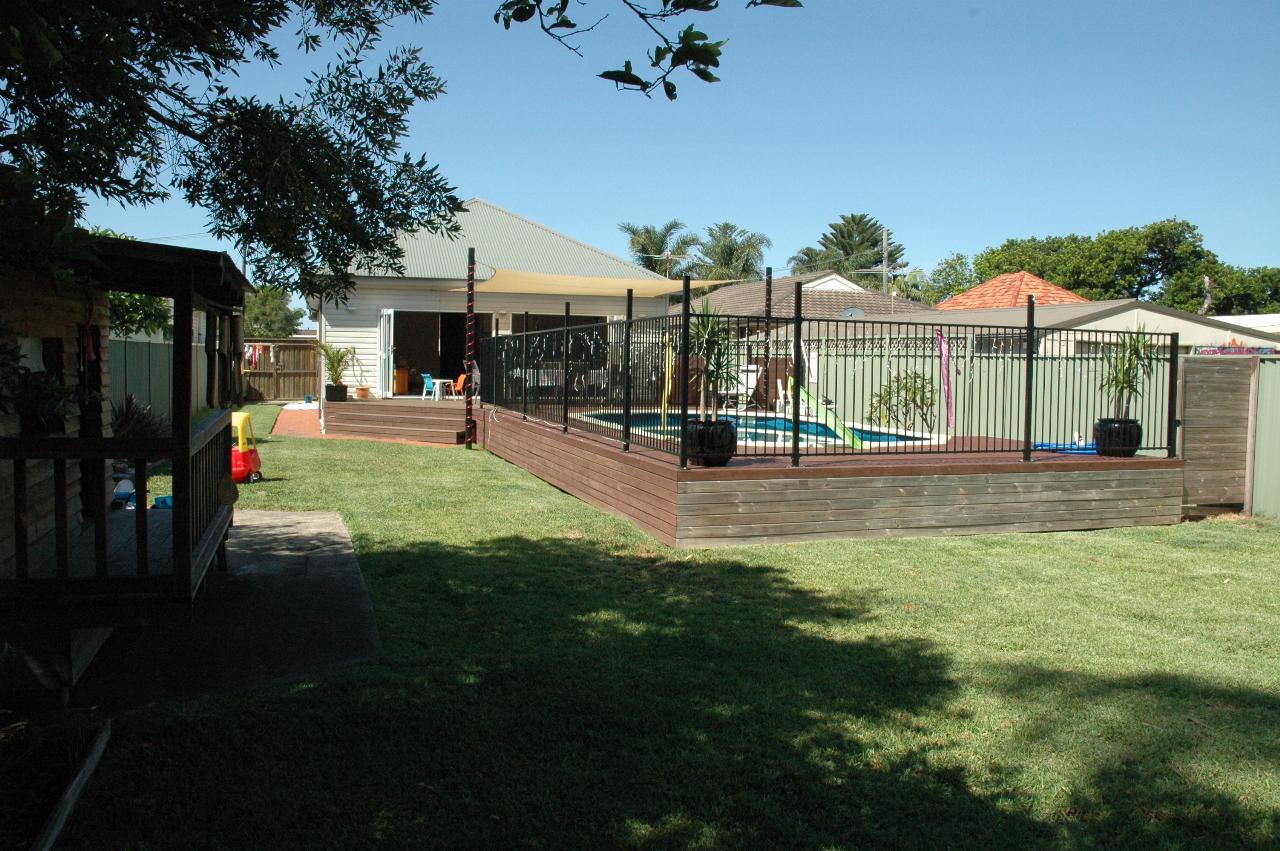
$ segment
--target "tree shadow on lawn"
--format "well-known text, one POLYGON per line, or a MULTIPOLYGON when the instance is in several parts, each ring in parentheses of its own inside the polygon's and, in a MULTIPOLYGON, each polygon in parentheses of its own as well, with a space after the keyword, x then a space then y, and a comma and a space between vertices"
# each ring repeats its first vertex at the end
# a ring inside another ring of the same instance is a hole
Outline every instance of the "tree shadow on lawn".
POLYGON ((385 654, 380 663, 357 672, 226 699, 165 707, 125 718, 72 826, 70 846, 163 848, 180 835, 189 847, 687 847, 1027 847, 1104 841, 1127 825, 1057 825, 1035 820, 1021 795, 977 794, 959 769, 940 767, 930 756, 952 744, 934 728, 955 693, 947 655, 926 639, 866 636, 875 619, 872 594, 824 596, 793 584, 783 572, 723 558, 684 562, 676 555, 616 551, 588 540, 511 537, 465 546, 363 543, 360 559, 378 610, 385 654))
POLYGON ((892 717, 909 730, 912 713, 944 702, 952 687, 946 657, 927 641, 904 639, 839 640, 832 632, 871 617, 866 597, 822 597, 791 584, 781 572, 723 560, 684 563, 672 557, 615 552, 586 540, 511 537, 462 547, 422 543, 388 550, 366 545, 360 558, 378 609, 385 653, 380 663, 357 672, 226 699, 162 707, 121 719, 110 750, 72 825, 70 844, 82 847, 163 846, 179 835, 191 847, 438 846, 458 847, 939 845, 987 846, 1008 839, 1036 842, 1049 836, 1044 828, 972 794, 957 773, 927 770, 922 747, 870 752, 858 727, 892 717))

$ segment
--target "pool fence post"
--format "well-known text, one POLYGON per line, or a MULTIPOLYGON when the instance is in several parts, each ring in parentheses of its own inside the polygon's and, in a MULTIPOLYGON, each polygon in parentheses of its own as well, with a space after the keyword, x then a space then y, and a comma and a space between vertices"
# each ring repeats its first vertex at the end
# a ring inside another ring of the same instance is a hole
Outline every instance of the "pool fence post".
POLYGON ((791 466, 796 467, 800 466, 800 449, 799 444, 801 415, 801 391, 805 368, 802 340, 802 285, 798 280, 794 286, 793 337, 792 398, 791 447, 791 466))
POLYGON ((1027 308, 1025 348, 1023 462, 1030 462, 1032 458, 1034 379, 1037 338, 1035 320, 1035 295, 1029 294, 1027 300, 1027 308))
POLYGON ((634 290, 630 288, 626 290, 626 310, 623 334, 623 391, 622 446, 623 451, 629 451, 631 428, 632 389, 631 384, 631 328, 633 317, 633 302, 634 290))
POLYGON ((771 339, 773 271, 771 267, 767 267, 765 271, 764 342, 764 367, 763 371, 764 405, 772 413, 770 402, 771 389, 770 378, 771 339))
POLYGON ((569 350, 570 302, 566 301, 564 314, 562 362, 563 371, 562 376, 562 432, 567 433, 569 429, 569 401, 570 387, 569 364, 569 350))
POLYGON ((522 409, 522 421, 527 421, 529 388, 530 378, 528 364, 529 316, 528 310, 523 313, 523 324, 521 338, 522 409))
POLYGON ((1171 333, 1168 369, 1167 453, 1169 458, 1177 458, 1177 436, 1179 425, 1178 410, 1179 333, 1171 333))
POLYGON ((464 386, 465 398, 465 444, 468 449, 473 448, 476 440, 476 423, 474 418, 473 403, 475 384, 471 379, 476 367, 476 325, 475 302, 475 276, 476 264, 474 247, 468 247, 467 259, 466 304, 465 370, 468 378, 464 386))
POLYGON ((690 340, 691 284, 689 275, 683 277, 682 299, 679 383, 678 390, 680 395, 679 452, 679 465, 681 469, 688 469, 688 460, 687 430, 689 409, 688 398, 689 394, 688 389, 690 377, 690 340))

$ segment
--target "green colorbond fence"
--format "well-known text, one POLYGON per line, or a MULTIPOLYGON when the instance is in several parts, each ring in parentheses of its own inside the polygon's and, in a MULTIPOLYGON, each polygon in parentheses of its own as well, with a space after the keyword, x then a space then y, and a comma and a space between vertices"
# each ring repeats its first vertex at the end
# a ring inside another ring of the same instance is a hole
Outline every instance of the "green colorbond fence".
POLYGON ((1253 498, 1252 505, 1254 514, 1280 518, 1280 359, 1264 359, 1259 362, 1258 377, 1258 397, 1254 441, 1253 498))

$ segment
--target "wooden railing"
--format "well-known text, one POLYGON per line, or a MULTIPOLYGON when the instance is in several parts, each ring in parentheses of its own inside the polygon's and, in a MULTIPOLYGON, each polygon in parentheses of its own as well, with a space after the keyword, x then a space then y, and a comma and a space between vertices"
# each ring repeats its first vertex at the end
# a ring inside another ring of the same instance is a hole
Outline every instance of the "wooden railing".
MULTIPOLYGON (((220 492, 224 480, 230 481, 230 450, 231 446, 230 411, 224 410, 213 413, 194 427, 189 450, 189 470, 191 488, 190 509, 184 515, 189 518, 191 548, 189 558, 181 567, 186 596, 191 597, 197 591, 205 573, 215 557, 223 557, 222 545, 231 522, 232 508, 220 492)), ((175 574, 179 573, 179 566, 175 560, 175 574)), ((180 517, 175 515, 175 523, 180 522, 180 517)))
POLYGON ((231 506, 223 501, 220 485, 230 473, 230 411, 215 411, 196 426, 189 439, 43 437, 0 439, 0 460, 12 460, 14 559, 13 577, 0 580, 0 589, 17 595, 62 602, 145 597, 192 598, 214 558, 219 556, 231 519, 231 506), (135 504, 132 533, 134 557, 132 566, 111 562, 106 462, 117 459, 130 459, 134 470, 135 504), (154 567, 162 553, 151 552, 150 535, 155 509, 150 506, 148 464, 163 459, 173 459, 174 483, 172 522, 172 571, 157 572, 154 567), (79 484, 91 509, 85 523, 92 524, 92 554, 72 548, 83 529, 73 527, 68 515, 69 486, 68 465, 85 461, 98 462, 79 484), (33 504, 29 476, 42 460, 52 465, 51 505, 41 498, 39 506, 33 504), (35 539, 44 537, 45 507, 53 513, 53 562, 50 576, 45 563, 33 564, 33 555, 47 553, 47 547, 33 553, 35 539), (91 573, 78 564, 87 558, 93 564, 91 573))

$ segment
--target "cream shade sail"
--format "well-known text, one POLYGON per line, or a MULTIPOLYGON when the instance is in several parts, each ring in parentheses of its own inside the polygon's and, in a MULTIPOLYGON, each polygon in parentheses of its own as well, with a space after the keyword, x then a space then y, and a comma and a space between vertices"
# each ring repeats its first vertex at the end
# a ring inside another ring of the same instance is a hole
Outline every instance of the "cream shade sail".
MULTIPOLYGON (((574 296, 624 296, 627 289, 632 289, 637 298, 657 297, 680 292, 683 285, 681 280, 667 280, 571 276, 498 269, 486 280, 476 282, 477 293, 511 293, 574 296)), ((692 281, 691 288, 698 288, 729 283, 731 281, 692 281)), ((464 286, 455 288, 455 291, 466 291, 464 286)))

